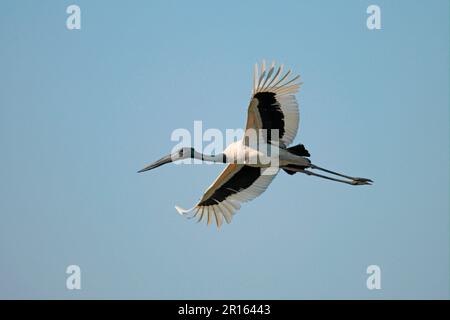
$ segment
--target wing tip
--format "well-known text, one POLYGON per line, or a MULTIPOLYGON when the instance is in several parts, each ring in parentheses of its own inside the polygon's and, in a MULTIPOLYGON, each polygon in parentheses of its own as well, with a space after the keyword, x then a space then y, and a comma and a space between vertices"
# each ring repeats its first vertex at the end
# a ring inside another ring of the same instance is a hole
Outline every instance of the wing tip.
POLYGON ((278 64, 274 61, 271 63, 269 72, 266 75, 266 65, 265 60, 262 60, 261 68, 260 69, 257 62, 255 65, 253 82, 252 95, 254 95, 257 93, 266 91, 275 93, 280 95, 284 95, 293 94, 297 93, 300 86, 303 82, 296 82, 301 76, 296 76, 290 79, 288 78, 291 74, 291 70, 288 70, 282 77, 282 71, 285 64, 280 64, 277 72, 273 73, 275 66, 278 64), (258 73, 259 69, 261 71, 261 75, 258 78, 258 73), (281 81, 279 78, 281 75, 281 81))
POLYGON ((194 207, 190 209, 184 209, 177 205, 175 205, 175 208, 177 212, 181 215, 185 215, 185 214, 190 212, 194 210, 192 209, 196 208, 194 207))

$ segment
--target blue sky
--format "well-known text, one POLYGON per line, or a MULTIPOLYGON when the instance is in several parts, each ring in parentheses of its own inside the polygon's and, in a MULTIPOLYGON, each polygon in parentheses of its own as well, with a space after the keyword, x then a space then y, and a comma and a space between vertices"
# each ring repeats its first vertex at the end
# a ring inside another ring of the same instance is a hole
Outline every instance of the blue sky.
POLYGON ((122 2, 98 1, 3 1, 0 16, 0 147, 2 151, 0 171, 0 298, 155 298, 250 298, 285 299, 328 298, 394 299, 398 298, 449 298, 449 1, 348 1, 344 3, 335 1, 244 1, 220 2, 144 1, 122 2), (165 166, 145 174, 135 174, 143 165, 168 153, 175 143, 169 139, 174 128, 192 129, 195 120, 202 120, 204 128, 240 128, 245 125, 246 109, 250 96, 253 64, 262 59, 281 61, 301 75, 304 83, 298 97, 301 112, 300 129, 296 142, 304 142, 317 165, 376 180, 372 187, 353 187, 305 176, 280 174, 261 197, 243 206, 231 224, 219 230, 183 218, 173 209, 176 204, 186 207, 194 204, 222 169, 223 165, 165 166), (82 271, 82 290, 72 291, 65 289, 67 265, 78 264, 82 271), (371 31, 366 28, 366 8, 372 3, 381 7, 382 29, 371 31), (366 266, 379 264, 382 274, 382 290, 366 289, 366 266), (66 6, 75 3, 81 7, 81 30, 66 29, 66 6))

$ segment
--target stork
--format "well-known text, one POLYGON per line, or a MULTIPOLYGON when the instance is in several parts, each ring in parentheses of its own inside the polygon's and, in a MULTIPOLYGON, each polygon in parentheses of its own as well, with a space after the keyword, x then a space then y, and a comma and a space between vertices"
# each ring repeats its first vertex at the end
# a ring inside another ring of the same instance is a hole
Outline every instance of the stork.
POLYGON ((373 181, 369 179, 349 176, 320 167, 314 164, 309 160, 310 154, 303 144, 288 147, 293 141, 297 133, 299 122, 299 110, 295 95, 298 91, 302 83, 298 82, 299 76, 291 77, 291 69, 283 74, 283 64, 276 68, 274 63, 267 69, 263 60, 259 76, 258 64, 255 64, 252 94, 248 110, 246 127, 243 139, 230 144, 223 152, 215 155, 209 155, 201 153, 192 148, 182 148, 145 167, 137 172, 144 172, 175 161, 189 158, 228 164, 222 172, 207 190, 196 205, 188 210, 175 206, 176 210, 183 215, 189 214, 190 218, 197 218, 198 223, 206 218, 208 226, 214 220, 219 228, 224 220, 229 224, 236 212, 240 209, 241 203, 252 200, 263 193, 278 173, 280 168, 290 175, 300 173, 351 185, 370 185, 373 181), (264 135, 258 134, 258 142, 257 147, 247 142, 248 138, 255 137, 254 133, 265 131, 264 135), (326 175, 315 172, 311 170, 321 171, 331 175, 326 175), (272 166, 276 159, 277 167, 272 166))

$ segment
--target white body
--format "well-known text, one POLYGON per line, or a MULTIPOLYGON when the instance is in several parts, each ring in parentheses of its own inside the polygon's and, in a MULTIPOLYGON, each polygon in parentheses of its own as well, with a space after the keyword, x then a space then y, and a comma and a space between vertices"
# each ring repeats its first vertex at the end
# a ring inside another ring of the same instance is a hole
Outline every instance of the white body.
POLYGON ((284 149, 272 144, 261 143, 255 146, 250 145, 250 146, 244 144, 243 140, 239 140, 229 145, 223 152, 226 155, 228 164, 229 163, 243 164, 255 167, 266 167, 277 166, 282 167, 291 164, 307 166, 310 163, 305 158, 295 155, 284 149))

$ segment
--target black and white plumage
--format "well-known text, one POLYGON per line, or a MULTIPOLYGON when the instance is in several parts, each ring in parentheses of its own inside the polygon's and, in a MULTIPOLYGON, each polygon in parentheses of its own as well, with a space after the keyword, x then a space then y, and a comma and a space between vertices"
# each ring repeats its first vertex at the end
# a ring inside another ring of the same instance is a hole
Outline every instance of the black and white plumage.
MULTIPOLYGON (((301 77, 297 75, 290 79, 291 70, 288 70, 283 76, 283 64, 275 70, 275 63, 273 63, 268 71, 266 71, 264 60, 261 69, 261 74, 258 78, 258 64, 255 65, 252 95, 252 99, 248 108, 248 113, 246 129, 254 128, 255 129, 264 129, 268 130, 275 129, 279 129, 279 139, 282 145, 286 146, 292 143, 297 133, 299 125, 299 108, 294 94, 297 93, 301 83, 295 82, 301 77)), ((272 142, 269 136, 267 142, 272 142)))
POLYGON ((240 164, 229 164, 225 169, 208 189, 195 207, 189 210, 185 210, 176 206, 177 211, 182 214, 194 212, 193 217, 198 217, 199 222, 206 217, 208 225, 212 222, 214 217, 218 227, 220 227, 223 221, 230 223, 232 218, 236 211, 240 209, 242 203, 252 200, 264 192, 275 177, 276 173, 268 175, 261 175, 262 168, 240 164))
POLYGON ((143 172, 157 167, 163 164, 185 158, 194 158, 207 161, 228 163, 228 165, 206 191, 198 203, 192 208, 187 210, 176 206, 177 211, 181 214, 192 213, 191 217, 197 218, 198 221, 206 220, 210 225, 214 220, 219 228, 224 221, 230 223, 234 214, 239 210, 242 203, 252 200, 263 193, 278 173, 280 168, 289 174, 302 173, 353 185, 372 184, 370 179, 352 177, 318 167, 309 161, 309 153, 302 144, 297 145, 289 148, 297 133, 299 125, 299 110, 295 95, 298 91, 301 84, 298 80, 299 76, 291 76, 291 69, 284 73, 282 65, 276 69, 274 62, 267 70, 264 60, 260 69, 255 65, 252 94, 247 113, 247 120, 244 138, 229 145, 223 153, 215 156, 202 154, 191 148, 184 148, 171 155, 165 157, 139 171, 143 172), (315 173, 306 169, 317 169, 346 179, 340 179, 315 173), (257 147, 247 144, 248 140, 254 137, 258 135, 258 143, 257 147), (277 166, 273 166, 275 158, 275 153, 277 166))

